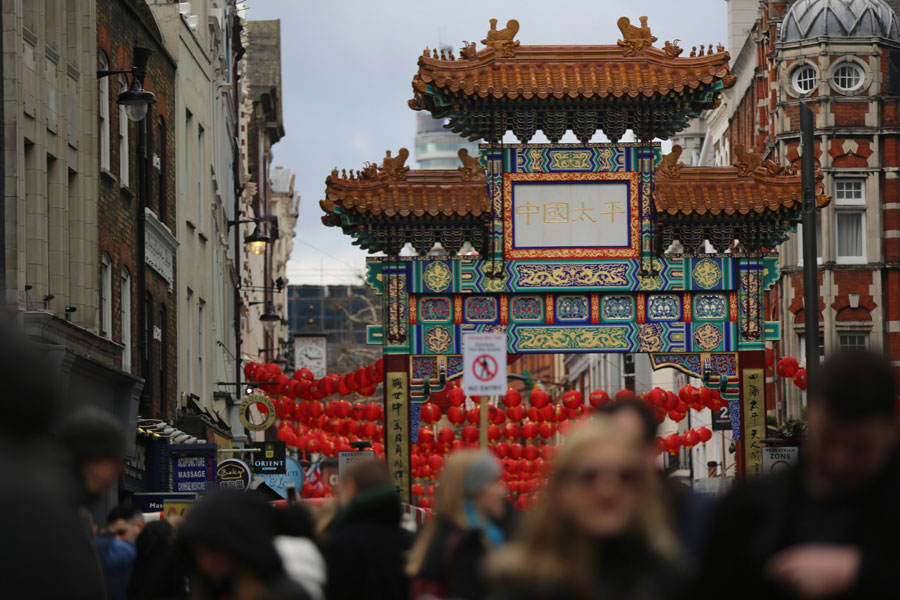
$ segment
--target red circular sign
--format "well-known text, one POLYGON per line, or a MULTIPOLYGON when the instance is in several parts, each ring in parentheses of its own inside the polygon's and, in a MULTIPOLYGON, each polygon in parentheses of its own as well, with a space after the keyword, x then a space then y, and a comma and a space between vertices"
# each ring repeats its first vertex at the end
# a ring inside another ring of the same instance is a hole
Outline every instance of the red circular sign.
POLYGON ((498 364, 492 355, 480 355, 475 360, 473 364, 473 373, 476 379, 480 381, 489 381, 497 375, 498 371, 498 364))

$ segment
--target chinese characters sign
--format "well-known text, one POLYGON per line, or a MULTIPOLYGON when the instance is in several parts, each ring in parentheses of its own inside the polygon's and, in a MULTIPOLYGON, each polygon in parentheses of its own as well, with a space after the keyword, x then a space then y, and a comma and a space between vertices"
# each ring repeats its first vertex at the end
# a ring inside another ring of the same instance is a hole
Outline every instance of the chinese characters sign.
POLYGON ((584 174, 577 173, 531 174, 510 174, 504 193, 506 246, 510 258, 632 258, 637 256, 636 234, 639 227, 635 194, 637 186, 630 172, 584 174))
POLYGON ((762 441, 766 435, 765 403, 764 392, 765 378, 763 369, 742 369, 742 391, 744 426, 745 473, 749 477, 763 474, 763 446, 762 441))
POLYGON ((385 391, 385 447, 388 462, 397 491, 402 501, 408 503, 410 486, 409 475, 409 399, 408 374, 404 372, 387 372, 384 379, 385 391))

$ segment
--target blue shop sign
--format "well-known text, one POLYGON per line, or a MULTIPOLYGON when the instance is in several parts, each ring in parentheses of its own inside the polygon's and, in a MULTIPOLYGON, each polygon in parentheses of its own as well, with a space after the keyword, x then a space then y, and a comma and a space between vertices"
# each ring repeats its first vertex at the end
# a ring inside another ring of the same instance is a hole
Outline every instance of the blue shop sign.
POLYGON ((135 493, 132 497, 132 503, 140 508, 144 513, 160 512, 164 510, 164 503, 167 501, 192 501, 197 499, 197 493, 162 492, 156 493, 135 493))
POLYGON ((289 456, 286 456, 285 474, 259 474, 254 476, 260 479, 271 489, 280 495, 282 498, 287 499, 287 488, 292 485, 299 492, 303 484, 304 476, 304 471, 300 464, 294 459, 289 456))
POLYGON ((215 488, 217 459, 215 444, 197 444, 195 445, 175 445, 171 446, 172 460, 172 492, 204 493, 208 490, 215 488))

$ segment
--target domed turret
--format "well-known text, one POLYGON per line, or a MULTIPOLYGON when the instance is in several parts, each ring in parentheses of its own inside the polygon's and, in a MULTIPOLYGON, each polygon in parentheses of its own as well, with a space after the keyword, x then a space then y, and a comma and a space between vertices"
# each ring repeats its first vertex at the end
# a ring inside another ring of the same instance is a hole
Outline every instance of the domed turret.
POLYGON ((780 42, 790 42, 821 37, 842 38, 859 38, 878 37, 900 42, 900 23, 897 16, 888 4, 882 0, 797 0, 791 7, 785 17, 781 27, 780 42))

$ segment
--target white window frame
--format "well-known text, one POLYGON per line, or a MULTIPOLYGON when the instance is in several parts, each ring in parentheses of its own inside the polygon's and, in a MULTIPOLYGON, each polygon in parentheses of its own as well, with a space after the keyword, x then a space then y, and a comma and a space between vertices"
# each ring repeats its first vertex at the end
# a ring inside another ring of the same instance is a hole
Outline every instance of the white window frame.
MULTIPOLYGON (((118 127, 119 149, 119 181, 121 186, 125 187, 129 187, 129 121, 127 115, 125 105, 119 105, 118 127)), ((119 85, 121 92, 128 91, 127 80, 124 76, 120 76, 119 85)))
POLYGON ((100 275, 100 335, 111 340, 112 332, 112 297, 111 264, 110 258, 106 253, 102 253, 100 262, 101 266, 100 275))
MULTIPOLYGON (((821 215, 817 215, 816 219, 817 233, 817 264, 821 265, 823 261, 822 234, 822 220, 821 215)), ((797 227, 797 265, 801 267, 804 263, 803 256, 803 227, 801 222, 797 227)))
POLYGON ((197 170, 196 174, 197 180, 197 191, 198 217, 197 226, 202 232, 204 228, 205 199, 204 197, 205 187, 206 133, 205 129, 202 125, 198 123, 197 132, 197 148, 196 152, 197 170))
MULTIPOLYGON (((800 362, 805 362, 806 358, 806 338, 805 331, 801 331, 798 335, 799 347, 799 354, 797 358, 800 362)), ((820 351, 819 357, 820 363, 824 361, 825 355, 825 344, 824 331, 820 327, 819 334, 821 344, 819 349, 820 351)))
POLYGON ((834 194, 834 222, 835 256, 837 264, 865 264, 867 260, 866 190, 866 180, 862 178, 834 178, 833 182, 834 194), (860 223, 862 239, 862 254, 858 256, 841 256, 840 251, 840 230, 838 226, 839 216, 850 214, 860 214, 860 223), (842 197, 841 189, 843 185, 851 182, 860 184, 860 193, 858 197, 842 197))
POLYGON ((843 350, 847 348, 857 349, 862 348, 868 350, 870 346, 870 336, 868 331, 838 331, 838 345, 839 349, 843 350), (843 340, 848 336, 860 337, 863 338, 863 342, 862 346, 855 344, 846 347, 843 340))
POLYGON ((121 342, 124 347, 122 357, 122 369, 127 372, 131 372, 132 360, 132 305, 131 282, 131 275, 127 268, 123 267, 121 271, 120 280, 120 308, 121 330, 121 342))
MULTIPOLYGON (((110 128, 109 121, 110 117, 109 112, 109 77, 103 77, 98 80, 99 92, 99 142, 100 164, 101 169, 108 171, 110 170, 110 128)), ((108 70, 109 66, 108 60, 105 54, 101 51, 98 58, 98 70, 108 70)))
POLYGON ((207 389, 206 385, 207 381, 204 365, 205 343, 205 334, 206 302, 202 298, 198 298, 198 321, 197 325, 198 331, 197 372, 200 379, 199 386, 201 401, 205 406, 207 389))
POLYGON ((847 93, 859 90, 864 84, 866 76, 862 68, 854 62, 845 61, 835 65, 832 75, 832 83, 837 90, 847 93), (852 87, 845 87, 839 83, 839 72, 843 69, 848 69, 853 71, 858 78, 856 84, 852 87))
POLYGON ((815 67, 808 63, 802 63, 793 68, 790 75, 791 85, 795 93, 801 95, 805 95, 813 93, 816 89, 818 84, 818 73, 815 67), (799 84, 800 80, 800 76, 807 68, 812 72, 811 85, 810 89, 803 89, 799 84))

